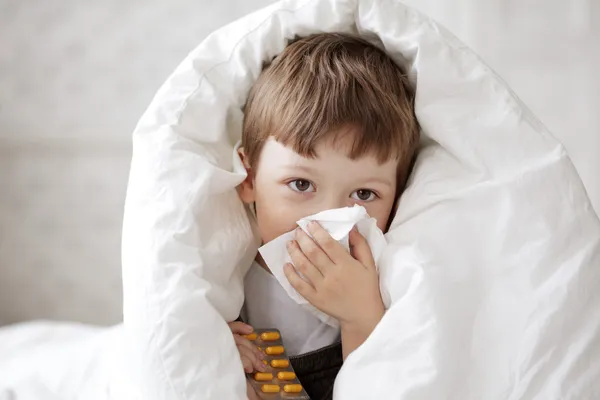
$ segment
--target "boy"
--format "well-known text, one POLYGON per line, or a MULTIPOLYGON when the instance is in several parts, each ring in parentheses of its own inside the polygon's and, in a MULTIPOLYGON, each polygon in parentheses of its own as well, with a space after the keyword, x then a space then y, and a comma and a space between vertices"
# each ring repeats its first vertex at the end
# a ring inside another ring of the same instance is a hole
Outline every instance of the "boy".
MULTIPOLYGON (((237 189, 243 202, 254 205, 258 227, 263 244, 295 228, 295 221, 324 210, 362 204, 384 232, 389 225, 398 196, 404 188, 419 141, 419 127, 413 112, 414 94, 403 71, 384 52, 362 39, 344 34, 317 34, 293 42, 265 68, 251 90, 245 109, 240 155, 247 169, 248 177, 237 189)), ((244 319, 249 325, 239 322, 230 323, 246 372, 264 369, 260 353, 242 336, 253 331, 251 326, 280 328, 297 377, 313 400, 332 398, 334 380, 344 359, 368 337, 385 312, 379 289, 378 278, 371 252, 364 238, 356 230, 350 234, 351 255, 316 223, 309 227, 314 240, 300 230, 296 230, 295 240, 287 245, 294 264, 285 266, 286 275, 293 287, 315 307, 339 320, 340 330, 326 325, 292 301, 271 274, 259 254, 245 279, 246 302, 244 308, 244 319)), ((249 387, 249 398, 256 396, 249 387)))

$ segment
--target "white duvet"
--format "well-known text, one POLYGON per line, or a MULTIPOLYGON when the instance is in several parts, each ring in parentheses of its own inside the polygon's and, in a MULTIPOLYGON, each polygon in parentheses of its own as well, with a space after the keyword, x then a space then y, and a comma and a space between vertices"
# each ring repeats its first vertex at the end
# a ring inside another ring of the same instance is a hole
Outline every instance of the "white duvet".
MULTIPOLYGON (((600 399, 600 225, 573 166, 563 148, 491 70, 477 56, 434 22, 394 0, 294 0, 278 3, 217 31, 193 51, 161 88, 136 128, 123 236, 124 325, 98 335, 101 346, 84 343, 69 348, 92 358, 57 360, 54 374, 67 383, 74 365, 88 368, 88 376, 71 376, 74 382, 92 382, 82 390, 102 398, 158 400, 245 399, 245 377, 227 322, 237 317, 243 302, 242 280, 259 246, 249 218, 234 189, 245 177, 232 148, 241 135, 242 105, 264 62, 280 52, 291 37, 324 31, 354 32, 379 43, 398 61, 407 65, 417 90, 416 112, 426 139, 389 234, 379 266, 384 294, 392 305, 369 339, 348 357, 335 383, 334 399, 600 399)), ((42 387, 60 398, 79 398, 43 374, 32 372, 51 365, 51 358, 28 364, 13 354, 12 362, 0 363, 0 388, 9 387, 27 399, 26 388, 42 387), (10 371, 13 381, 2 381, 2 371, 10 371)))

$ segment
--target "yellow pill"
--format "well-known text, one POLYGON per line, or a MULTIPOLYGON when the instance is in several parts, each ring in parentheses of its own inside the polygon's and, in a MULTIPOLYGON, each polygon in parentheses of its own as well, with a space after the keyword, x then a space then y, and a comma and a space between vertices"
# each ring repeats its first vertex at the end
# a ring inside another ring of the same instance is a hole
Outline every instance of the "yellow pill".
POLYGON ((280 334, 277 332, 265 332, 261 334, 260 337, 263 341, 274 341, 279 339, 280 338, 280 334))
POLYGON ((287 393, 298 393, 302 391, 302 386, 299 384, 285 384, 283 390, 287 393))
POLYGON ((254 379, 257 381, 266 381, 271 380, 273 379, 273 375, 272 373, 258 372, 256 374, 255 372, 254 379))
POLYGON ((268 365, 268 364, 267 360, 262 360, 262 361, 264 365, 268 365))
POLYGON ((271 361, 271 367, 276 368, 285 368, 289 367, 290 363, 289 360, 283 359, 275 359, 271 361))
MULTIPOLYGON (((261 386, 261 391, 265 393, 277 393, 281 390, 280 389, 279 385, 271 384, 265 384, 261 386)), ((288 386, 290 385, 285 385, 288 386)))
POLYGON ((277 378, 281 380, 292 380, 296 378, 296 374, 293 372, 286 371, 282 371, 277 374, 277 378))
POLYGON ((265 349, 266 354, 271 355, 279 355, 284 353, 284 347, 282 346, 270 346, 265 349))
POLYGON ((247 339, 253 341, 257 339, 257 334, 253 332, 254 333, 251 333, 243 336, 247 339))

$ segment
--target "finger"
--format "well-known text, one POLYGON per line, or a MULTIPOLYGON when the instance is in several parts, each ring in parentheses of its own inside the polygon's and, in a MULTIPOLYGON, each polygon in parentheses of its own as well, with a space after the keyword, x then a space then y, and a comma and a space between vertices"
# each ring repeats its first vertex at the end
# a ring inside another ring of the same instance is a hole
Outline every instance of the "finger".
POLYGON ((228 324, 232 332, 236 334, 242 335, 249 334, 253 332, 253 327, 240 321, 232 321, 234 322, 229 322, 228 324))
POLYGON ((351 231, 349 237, 349 242, 351 251, 351 255, 362 264, 369 269, 375 269, 375 263, 372 254, 371 250, 366 240, 358 231, 355 226, 351 231))
POLYGON ((241 357, 247 358, 250 362, 251 371, 256 370, 263 370, 265 366, 262 361, 258 356, 253 350, 239 344, 237 347, 241 357))
POLYGON ((295 241, 290 241, 287 246, 288 252, 297 271, 298 271, 308 280, 310 284, 314 287, 323 279, 323 273, 308 259, 300 248, 298 243, 295 241))
POLYGON ((246 357, 251 362, 251 366, 253 371, 255 370, 263 372, 267 370, 267 367, 257 355, 251 350, 246 348, 247 347, 238 346, 238 350, 239 350, 241 356, 246 357))
POLYGON ((347 257, 347 252, 342 245, 332 238, 330 234, 316 221, 311 221, 308 225, 308 230, 313 237, 314 240, 332 262, 336 264, 344 261, 347 257))
POLYGON ((243 355, 240 355, 240 356, 244 370, 246 373, 250 373, 254 370, 252 361, 247 357, 243 355))
POLYGON ((264 354, 259 350, 257 348, 254 344, 247 339, 243 337, 236 334, 234 334, 234 339, 239 348, 240 346, 246 348, 250 351, 257 357, 260 359, 264 359, 264 354))
POLYGON ((292 264, 287 263, 284 267, 284 273, 286 277, 294 289, 302 296, 308 301, 312 303, 311 300, 316 292, 312 286, 299 276, 296 270, 292 264))
POLYGON ((330 258, 317 242, 308 235, 302 229, 298 228, 295 233, 295 238, 301 250, 309 261, 324 275, 326 268, 333 264, 330 258))

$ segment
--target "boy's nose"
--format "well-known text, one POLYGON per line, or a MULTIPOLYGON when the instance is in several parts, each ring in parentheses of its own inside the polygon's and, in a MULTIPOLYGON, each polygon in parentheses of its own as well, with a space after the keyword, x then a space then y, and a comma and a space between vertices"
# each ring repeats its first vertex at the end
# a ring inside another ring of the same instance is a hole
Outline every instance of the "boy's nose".
POLYGON ((327 199, 326 204, 323 205, 324 208, 321 210, 323 211, 331 209, 343 208, 344 207, 349 207, 353 205, 353 200, 348 197, 343 196, 345 197, 336 197, 329 199, 327 199))

